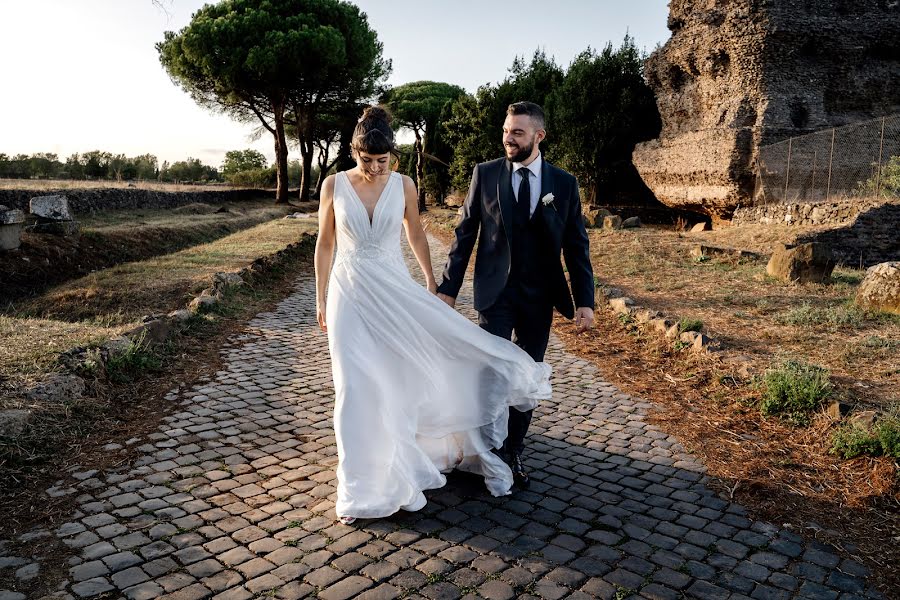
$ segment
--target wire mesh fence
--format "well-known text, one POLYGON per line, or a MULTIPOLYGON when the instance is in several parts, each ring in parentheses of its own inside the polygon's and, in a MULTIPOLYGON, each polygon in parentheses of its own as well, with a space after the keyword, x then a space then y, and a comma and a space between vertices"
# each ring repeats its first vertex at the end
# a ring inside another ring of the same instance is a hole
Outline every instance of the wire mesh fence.
POLYGON ((795 137, 760 148, 758 157, 754 204, 787 203, 802 202, 806 203, 823 202, 851 198, 900 198, 900 114, 795 137))

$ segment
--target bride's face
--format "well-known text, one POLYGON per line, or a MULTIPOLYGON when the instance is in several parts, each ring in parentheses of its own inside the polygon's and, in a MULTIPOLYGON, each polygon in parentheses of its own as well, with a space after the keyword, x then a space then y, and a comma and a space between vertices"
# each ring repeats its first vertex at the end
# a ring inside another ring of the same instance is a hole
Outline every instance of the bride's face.
POLYGON ((390 154, 370 154, 363 152, 356 152, 356 158, 357 166, 364 178, 368 181, 373 181, 378 177, 387 174, 390 169, 390 154))

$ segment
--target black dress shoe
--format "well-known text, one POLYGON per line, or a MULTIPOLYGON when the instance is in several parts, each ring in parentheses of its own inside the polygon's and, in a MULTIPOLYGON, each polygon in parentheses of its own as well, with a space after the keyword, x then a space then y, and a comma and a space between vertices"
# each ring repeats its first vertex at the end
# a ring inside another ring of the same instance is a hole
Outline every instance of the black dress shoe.
POLYGON ((528 488, 530 484, 530 479, 522 461, 521 455, 517 454, 512 454, 510 458, 509 465, 512 471, 515 485, 522 489, 528 488))

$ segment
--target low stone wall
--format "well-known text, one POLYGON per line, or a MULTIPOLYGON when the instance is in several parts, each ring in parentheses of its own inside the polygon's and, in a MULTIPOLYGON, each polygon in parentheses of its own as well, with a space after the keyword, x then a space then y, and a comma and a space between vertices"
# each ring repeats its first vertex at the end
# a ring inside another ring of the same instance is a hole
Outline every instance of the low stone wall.
MULTIPOLYGON (((766 224, 814 225, 844 225, 852 222, 860 214, 880 206, 893 203, 877 199, 861 200, 857 199, 815 203, 788 203, 738 208, 734 213, 731 223, 735 225, 740 225, 757 223, 766 224)), ((892 202, 900 204, 900 200, 892 202)))
POLYGON ((818 225, 830 228, 798 236, 794 243, 818 242, 825 244, 831 249, 838 261, 848 266, 864 268, 883 262, 900 260, 900 200, 887 201, 867 200, 806 204, 782 204, 737 209, 732 221, 734 225, 759 223, 764 224, 818 225))
POLYGON ((97 189, 55 189, 42 190, 4 189, 0 190, 0 205, 28 212, 29 200, 33 197, 58 194, 67 196, 71 209, 77 214, 85 214, 109 210, 144 208, 159 209, 172 208, 198 202, 213 204, 244 201, 269 196, 274 199, 274 190, 240 189, 204 190, 181 192, 170 192, 145 189, 117 188, 99 188, 97 189))

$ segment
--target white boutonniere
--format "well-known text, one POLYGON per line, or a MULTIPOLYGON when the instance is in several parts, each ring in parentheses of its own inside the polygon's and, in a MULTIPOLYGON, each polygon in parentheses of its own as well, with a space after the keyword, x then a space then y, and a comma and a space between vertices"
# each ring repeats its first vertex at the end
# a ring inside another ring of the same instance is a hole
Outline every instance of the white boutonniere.
POLYGON ((541 198, 541 202, 542 202, 544 206, 551 206, 555 210, 557 210, 554 201, 555 197, 552 193, 548 193, 541 198))

